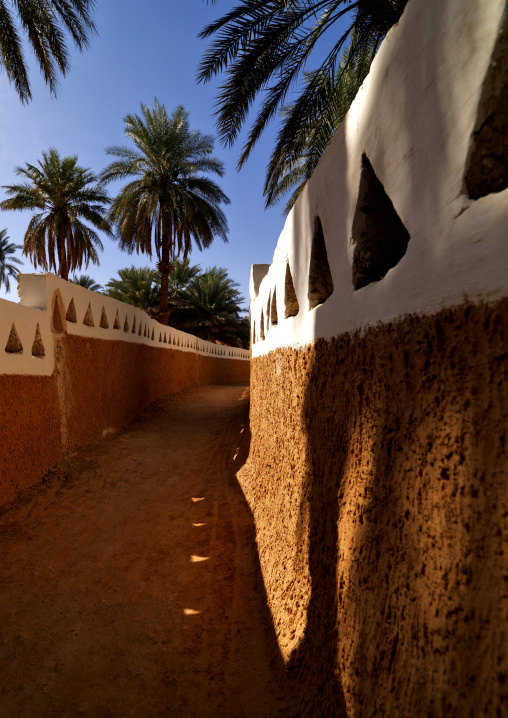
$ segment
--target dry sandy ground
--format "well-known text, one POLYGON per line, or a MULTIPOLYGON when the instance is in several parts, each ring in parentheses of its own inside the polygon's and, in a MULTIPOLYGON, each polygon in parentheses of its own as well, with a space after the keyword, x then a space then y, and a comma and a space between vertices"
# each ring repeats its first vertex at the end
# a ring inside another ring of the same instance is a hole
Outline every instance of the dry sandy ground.
POLYGON ((280 681, 281 665, 260 576, 251 514, 234 476, 248 453, 248 390, 245 386, 195 387, 155 403, 122 432, 91 445, 61 464, 42 487, 25 496, 0 517, 0 715, 31 717, 101 716, 288 716, 280 681))

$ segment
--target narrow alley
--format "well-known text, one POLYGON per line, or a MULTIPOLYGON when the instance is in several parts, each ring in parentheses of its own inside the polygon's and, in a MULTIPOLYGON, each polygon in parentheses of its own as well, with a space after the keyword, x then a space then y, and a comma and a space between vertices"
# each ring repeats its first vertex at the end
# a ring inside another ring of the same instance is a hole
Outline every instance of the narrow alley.
POLYGON ((248 386, 199 386, 156 402, 122 431, 86 447, 59 465, 39 488, 21 498, 0 517, 0 716, 49 716, 287 716, 280 680, 281 664, 258 564, 252 516, 234 476, 248 455, 248 386))

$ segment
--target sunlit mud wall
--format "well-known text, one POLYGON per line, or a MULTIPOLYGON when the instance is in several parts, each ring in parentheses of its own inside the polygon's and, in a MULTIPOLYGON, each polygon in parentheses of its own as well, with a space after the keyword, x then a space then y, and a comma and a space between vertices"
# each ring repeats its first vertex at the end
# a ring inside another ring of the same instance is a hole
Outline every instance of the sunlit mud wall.
POLYGON ((508 146, 507 135, 508 55, 506 6, 499 0, 411 0, 399 24, 389 34, 346 121, 331 142, 281 234, 271 265, 254 265, 251 279, 252 353, 251 451, 238 476, 255 518, 260 560, 271 613, 294 702, 294 715, 367 717, 508 716, 508 146))
POLYGON ((0 339, 5 342, 5 349, 0 357, 0 506, 14 499, 22 490, 39 482, 46 472, 66 454, 103 435, 114 431, 133 418, 152 401, 195 384, 249 382, 249 351, 204 342, 191 335, 160 324, 138 309, 49 275, 21 275, 20 280, 20 304, 0 300, 0 339))

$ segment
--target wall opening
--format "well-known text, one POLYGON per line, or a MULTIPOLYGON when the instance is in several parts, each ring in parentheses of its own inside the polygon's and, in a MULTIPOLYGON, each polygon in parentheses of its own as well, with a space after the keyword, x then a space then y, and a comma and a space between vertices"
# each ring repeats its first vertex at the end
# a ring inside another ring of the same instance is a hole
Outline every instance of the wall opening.
POLYGON ((264 324, 264 317, 263 310, 261 311, 260 326, 260 339, 263 340, 265 339, 264 324))
POLYGON ((405 254, 410 237, 409 233, 399 217, 381 182, 377 177, 367 156, 363 154, 359 193, 352 228, 352 240, 355 245, 352 274, 354 289, 358 289, 383 278, 389 270, 397 264, 405 254))
POLYGON ((285 286, 284 302, 285 306, 285 318, 296 316, 299 312, 299 305, 294 287, 294 285, 289 263, 289 262, 286 263, 285 286))
POLYGON ((32 347, 32 356, 37 357, 45 357, 45 351, 41 336, 39 324, 37 324, 36 329, 34 341, 32 347))
POLYGON ((74 300, 71 298, 66 314, 66 320, 72 323, 77 323, 77 318, 74 300))
POLYGON ((314 225, 314 231, 312 243, 309 271, 309 287, 308 291, 309 309, 312 309, 325 302, 332 293, 334 288, 327 253, 324 235, 321 223, 320 218, 316 217, 314 225))
POLYGON ((58 333, 63 333, 65 330, 65 308, 59 290, 56 290, 53 297, 53 307, 51 328, 53 332, 58 333))
POLYGON ((94 327, 94 323, 93 316, 91 308, 91 304, 89 302, 83 321, 84 326, 94 327))
POLYGON ((508 187, 508 7, 507 7, 501 24, 501 28, 497 39, 483 85, 464 176, 464 190, 471 199, 478 199, 491 193, 502 191, 508 187))
POLYGON ((107 317, 104 306, 102 308, 101 317, 99 325, 101 328, 108 329, 109 325, 107 317))
POLYGON ((276 290, 274 287, 271 305, 271 312, 270 317, 271 323, 273 326, 277 325, 278 321, 277 305, 276 298, 276 290))
POLYGON ((10 332, 7 343, 5 347, 5 353, 23 353, 23 347, 16 329, 13 323, 10 332))

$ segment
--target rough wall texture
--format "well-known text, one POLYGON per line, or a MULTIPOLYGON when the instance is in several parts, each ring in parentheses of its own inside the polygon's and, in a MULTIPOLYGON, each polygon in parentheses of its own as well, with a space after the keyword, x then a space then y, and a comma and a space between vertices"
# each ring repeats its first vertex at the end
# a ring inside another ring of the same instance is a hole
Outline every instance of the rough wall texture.
POLYGON ((143 345, 131 345, 124 342, 103 341, 74 336, 64 336, 57 354, 57 380, 63 403, 69 450, 73 450, 99 436, 110 428, 117 428, 131 419, 150 403, 159 398, 198 383, 197 378, 195 354, 143 345))
POLYGON ((10 501, 22 490, 39 478, 50 467, 59 461, 62 455, 59 421, 59 411, 57 391, 52 377, 0 375, 0 504, 10 501))
POLYGON ((249 378, 249 361, 202 356, 198 353, 117 341, 103 340, 63 334, 57 337, 55 348, 55 370, 52 376, 43 377, 8 375, 0 375, 0 506, 11 501, 23 490, 37 483, 65 452, 73 451, 109 431, 117 429, 133 418, 152 401, 195 384, 216 383, 220 384, 246 382, 249 378))
POLYGON ((231 359, 223 359, 219 361, 210 356, 198 355, 197 362, 198 384, 225 384, 248 383, 250 379, 250 362, 231 359))
POLYGON ((238 477, 255 516, 261 564, 278 640, 294 685, 295 711, 300 716, 501 716, 508 715, 508 476, 506 434, 508 425, 508 368, 506 342, 508 331, 508 299, 493 305, 463 306, 426 317, 409 316, 359 334, 346 334, 300 351, 283 349, 253 360, 251 422, 253 440, 250 457, 238 477))

